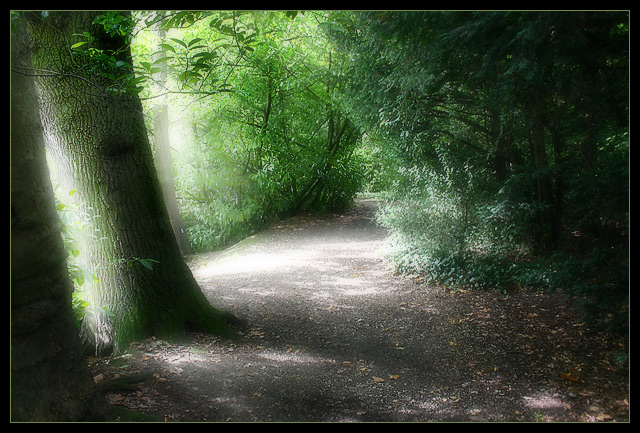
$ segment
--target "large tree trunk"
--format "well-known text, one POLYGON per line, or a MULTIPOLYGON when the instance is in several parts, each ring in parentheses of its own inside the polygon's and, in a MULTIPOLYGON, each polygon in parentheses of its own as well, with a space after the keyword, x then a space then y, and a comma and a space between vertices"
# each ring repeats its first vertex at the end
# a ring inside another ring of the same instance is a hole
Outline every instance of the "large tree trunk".
POLYGON ((86 60, 72 54, 70 47, 76 40, 73 35, 88 32, 94 39, 95 47, 106 53, 119 52, 117 60, 131 63, 130 52, 123 38, 107 35, 101 26, 92 24, 98 12, 55 12, 44 21, 33 13, 28 21, 31 37, 39 42, 33 52, 34 67, 53 76, 40 77, 37 81, 40 90, 46 142, 60 176, 69 189, 75 189, 80 202, 85 204, 93 226, 91 236, 80 246, 85 266, 98 278, 96 283, 85 283, 85 294, 93 313, 85 317, 85 335, 100 353, 127 348, 131 341, 155 335, 169 338, 182 332, 186 327, 221 334, 230 332, 226 322, 233 317, 211 307, 183 260, 171 227, 155 169, 138 96, 108 93, 103 89, 114 84, 98 75, 97 71, 120 75, 123 70, 115 70, 104 64, 89 65, 86 60))
POLYGON ((64 249, 46 162, 44 143, 33 78, 25 74, 31 73, 29 51, 24 32, 20 25, 16 29, 17 38, 12 37, 11 86, 11 343, 11 421, 75 421, 99 419, 105 404, 99 398, 88 372, 71 306, 71 295, 73 288, 66 265, 66 253, 64 249))

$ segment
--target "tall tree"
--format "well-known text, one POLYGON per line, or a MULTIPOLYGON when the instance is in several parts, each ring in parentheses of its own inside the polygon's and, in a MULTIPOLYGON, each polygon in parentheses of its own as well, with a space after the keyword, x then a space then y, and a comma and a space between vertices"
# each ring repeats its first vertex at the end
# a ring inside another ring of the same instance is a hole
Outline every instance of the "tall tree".
MULTIPOLYGON (((166 96, 167 67, 165 62, 159 61, 156 67, 158 71, 153 75, 159 96, 153 110, 154 114, 153 124, 155 153, 159 176, 164 198, 173 230, 182 254, 188 254, 192 252, 178 204, 176 193, 175 178, 173 170, 171 146, 169 134, 169 109, 166 96)), ((166 30, 156 23, 155 33, 157 34, 157 48, 165 42, 166 30)), ((155 55, 153 60, 162 59, 162 51, 158 51, 155 55)), ((157 20, 162 18, 163 12, 159 12, 157 20)))
POLYGON ((106 405, 99 399, 87 369, 71 306, 71 295, 73 288, 66 265, 66 254, 63 244, 46 160, 43 133, 39 114, 35 85, 31 76, 30 49, 23 26, 23 20, 18 19, 14 34, 11 38, 11 144, 10 148, 11 166, 11 341, 10 351, 11 357, 11 421, 75 421, 100 419, 106 405))
POLYGON ((400 240, 399 263, 426 269, 427 273, 450 284, 491 287, 519 284, 570 288, 571 295, 583 299, 594 319, 596 312, 614 327, 623 326, 628 305, 629 93, 629 14, 623 11, 589 12, 377 12, 334 14, 333 21, 343 23, 343 31, 335 35, 353 58, 347 102, 363 122, 379 137, 401 170, 397 170, 399 206, 388 205, 385 220, 400 240), (563 269, 557 272, 538 273, 512 258, 525 254, 532 263, 545 263, 545 268, 563 269), (514 269, 525 269, 518 278, 514 269), (498 278, 494 268, 505 272, 498 278), (528 277, 538 274, 537 283, 528 277), (450 242, 455 236, 464 242, 450 242))
POLYGON ((138 97, 120 89, 120 76, 132 77, 126 14, 100 24, 94 24, 101 13, 93 12, 53 12, 45 19, 39 14, 27 14, 30 37, 38 43, 33 45, 33 65, 38 77, 46 142, 67 189, 74 189, 92 217, 93 234, 81 247, 85 266, 94 273, 96 281, 84 290, 94 313, 85 316, 84 335, 99 353, 126 348, 131 341, 153 335, 170 337, 189 328, 229 335, 229 323, 234 317, 211 306, 184 262, 171 227, 154 164, 138 97))
POLYGON ((195 248, 210 248, 247 233, 246 227, 258 227, 269 220, 302 211, 335 210, 350 206, 362 178, 354 151, 360 140, 359 132, 335 98, 340 81, 340 65, 344 59, 327 49, 323 27, 318 25, 316 18, 323 20, 323 13, 298 15, 278 13, 239 13, 225 11, 180 32, 174 32, 163 46, 171 62, 170 71, 181 73, 173 79, 188 75, 178 60, 190 58, 194 69, 206 59, 217 64, 214 75, 204 66, 197 69, 203 78, 188 81, 196 89, 200 100, 190 102, 191 119, 197 119, 197 136, 187 144, 194 151, 181 153, 182 177, 179 183, 186 198, 185 219, 190 222, 191 240, 195 248))
MULTIPOLYGON (((576 228, 576 219, 569 222, 566 201, 574 198, 582 185, 570 192, 568 186, 594 168, 595 156, 617 159, 624 144, 627 124, 628 56, 628 15, 620 12, 372 12, 353 14, 356 31, 340 33, 354 57, 353 85, 349 100, 373 125, 389 136, 405 164, 450 169, 452 183, 471 174, 486 191, 476 188, 460 189, 464 194, 473 190, 483 193, 481 199, 489 203, 510 193, 514 205, 527 210, 528 216, 511 214, 519 219, 516 223, 527 226, 526 237, 534 252, 547 253, 558 248, 576 228), (598 134, 600 147, 592 140, 598 134), (575 161, 585 161, 578 170, 575 161), (461 163, 454 167, 449 162, 455 160, 461 163)), ((591 176, 583 177, 588 185, 612 181, 620 187, 618 197, 625 197, 624 176, 597 176, 593 171, 591 176)), ((618 207, 622 202, 610 199, 606 207, 618 207)))

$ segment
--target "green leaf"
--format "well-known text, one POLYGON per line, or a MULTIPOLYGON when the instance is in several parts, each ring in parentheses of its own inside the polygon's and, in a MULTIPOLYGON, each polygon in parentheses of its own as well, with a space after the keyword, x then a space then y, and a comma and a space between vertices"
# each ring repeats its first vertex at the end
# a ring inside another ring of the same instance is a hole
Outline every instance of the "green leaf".
POLYGON ((98 75, 113 81, 117 80, 116 79, 116 77, 114 75, 102 72, 101 72, 96 75, 98 75))
POLYGON ((188 44, 183 41, 179 39, 175 38, 169 38, 172 40, 185 48, 188 48, 188 44))
POLYGON ((155 65, 159 63, 168 61, 174 58, 170 56, 166 56, 155 60, 156 61, 153 61, 152 65, 155 65))
POLYGON ((88 43, 88 41, 84 41, 76 43, 71 46, 71 49, 75 49, 88 43))
POLYGON ((145 267, 150 270, 153 270, 153 266, 152 262, 149 261, 145 259, 140 259, 139 262, 145 267))
POLYGON ((201 53, 194 54, 192 57, 192 59, 196 59, 196 58, 200 57, 204 59, 209 59, 217 57, 217 54, 212 52, 199 52, 201 53))
POLYGON ((222 24, 218 29, 221 33, 230 36, 234 36, 236 33, 233 27, 229 25, 225 24, 222 24))
POLYGON ((171 51, 175 53, 176 51, 175 47, 172 46, 172 45, 164 43, 158 45, 165 50, 171 51))
POLYGON ((153 270, 153 263, 160 263, 156 260, 152 259, 138 259, 139 262, 146 268, 150 270, 153 270))
POLYGON ((194 38, 188 43, 188 47, 192 47, 195 44, 203 40, 202 38, 194 38))

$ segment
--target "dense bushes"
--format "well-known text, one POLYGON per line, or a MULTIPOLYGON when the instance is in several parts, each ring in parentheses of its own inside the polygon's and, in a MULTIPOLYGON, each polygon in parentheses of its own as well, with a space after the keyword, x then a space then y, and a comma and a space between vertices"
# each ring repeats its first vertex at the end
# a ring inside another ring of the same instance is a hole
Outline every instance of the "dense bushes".
POLYGON ((522 287, 543 290, 560 289, 584 307, 584 316, 619 332, 628 319, 629 142, 628 137, 628 14, 621 12, 507 12, 374 12, 334 14, 346 29, 333 39, 351 58, 344 101, 386 157, 388 195, 379 219, 393 234, 392 258, 403 272, 419 272, 448 286, 506 290, 522 287))

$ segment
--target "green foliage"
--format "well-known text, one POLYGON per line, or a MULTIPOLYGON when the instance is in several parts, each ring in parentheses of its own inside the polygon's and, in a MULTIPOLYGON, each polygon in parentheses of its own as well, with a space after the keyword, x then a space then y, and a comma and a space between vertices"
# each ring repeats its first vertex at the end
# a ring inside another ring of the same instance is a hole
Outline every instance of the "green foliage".
POLYGON ((126 14, 116 11, 106 11, 105 13, 101 14, 94 20, 93 24, 101 24, 105 33, 112 37, 125 37, 125 42, 130 43, 130 40, 137 22, 128 14, 126 14))
POLYGON ((89 236, 91 228, 90 220, 91 216, 81 205, 74 200, 75 190, 64 193, 60 184, 55 183, 55 190, 56 208, 62 227, 63 242, 68 255, 67 265, 69 273, 69 277, 73 284, 72 301, 72 307, 78 328, 80 328, 86 314, 91 314, 92 307, 84 295, 85 282, 95 282, 94 274, 80 263, 79 259, 80 253, 78 239, 83 236, 89 236))
POLYGON ((584 305, 586 317, 597 318, 620 330, 628 309, 628 226, 629 222, 628 47, 628 15, 623 12, 356 12, 167 11, 136 13, 136 31, 127 15, 111 12, 100 15, 95 23, 125 40, 134 33, 133 62, 119 57, 119 50, 96 51, 89 32, 71 43, 79 59, 93 68, 111 92, 137 92, 145 99, 145 111, 151 114, 157 91, 152 85, 164 73, 161 92, 171 108, 173 157, 178 199, 191 243, 196 251, 220 247, 243 238, 269 221, 298 212, 347 208, 358 191, 375 192, 386 198, 378 219, 392 232, 391 257, 402 271, 421 273, 448 286, 507 291, 523 287, 539 290, 561 289, 584 305), (147 27, 166 31, 164 40, 153 40, 147 27))
MULTIPOLYGON (((85 290, 89 284, 95 284, 99 282, 94 269, 87 268, 83 263, 81 256, 84 252, 79 249, 81 237, 100 237, 100 232, 95 229, 94 220, 101 216, 92 214, 91 209, 87 208, 85 204, 77 202, 74 189, 65 194, 60 184, 55 183, 55 191, 56 208, 62 227, 62 234, 64 245, 68 255, 67 265, 70 280, 73 284, 72 301, 72 307, 77 327, 81 329, 86 316, 96 315, 113 316, 112 308, 108 305, 94 305, 90 303, 85 295, 85 290)), ((108 268, 114 267, 120 264, 124 264, 129 267, 139 264, 150 271, 153 271, 154 264, 159 262, 153 259, 134 257, 113 260, 103 267, 108 268)))
POLYGON ((362 185, 361 154, 355 153, 361 135, 335 97, 339 84, 340 59, 326 44, 312 16, 306 14, 224 11, 148 17, 147 23, 161 23, 168 35, 155 46, 140 31, 134 45, 137 67, 144 74, 153 74, 165 66, 168 75, 164 90, 170 94, 171 105, 184 107, 186 117, 175 109, 171 114, 182 126, 181 130, 174 129, 173 137, 181 137, 171 145, 181 149, 173 154, 178 198, 192 247, 197 251, 220 247, 241 239, 270 221, 304 210, 338 210, 349 206, 362 185))
POLYGON ((80 64, 97 78, 93 83, 98 88, 111 95, 137 94, 142 91, 142 87, 149 77, 135 73, 131 59, 126 56, 126 50, 130 43, 136 22, 129 13, 112 11, 97 15, 93 23, 96 27, 80 34, 74 34, 80 40, 71 44, 70 48, 78 64, 80 64), (98 48, 97 40, 101 34, 108 34, 114 42, 110 48, 98 48))
POLYGON ((629 264, 628 257, 629 251, 621 248, 604 248, 596 247, 582 257, 563 253, 556 253, 549 262, 551 284, 555 287, 564 288, 568 295, 576 299, 583 312, 583 320, 598 324, 602 327, 614 333, 627 336, 629 323, 629 264))
POLYGON ((349 31, 335 31, 332 38, 350 57, 343 100, 365 130, 385 149, 392 180, 387 203, 379 218, 392 232, 395 244, 391 255, 402 270, 422 273, 449 286, 508 289, 521 286, 542 289, 562 288, 571 296, 579 299, 591 319, 612 315, 611 323, 626 320, 628 296, 628 273, 623 272, 628 263, 628 15, 623 12, 556 12, 384 12, 348 13, 349 31), (579 274, 584 265, 590 268, 589 276, 560 284, 561 267, 567 276, 579 274), (596 250, 620 252, 604 258, 596 250))

